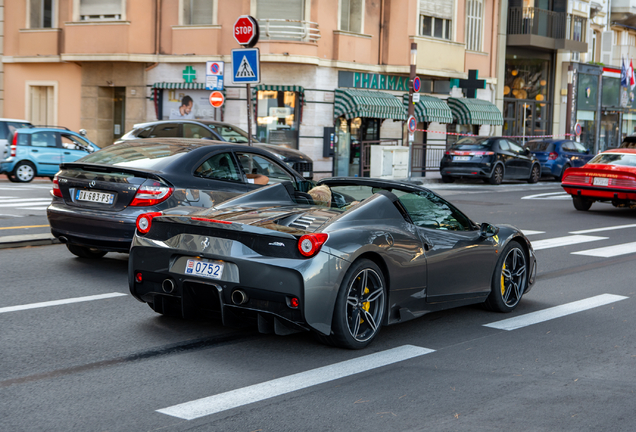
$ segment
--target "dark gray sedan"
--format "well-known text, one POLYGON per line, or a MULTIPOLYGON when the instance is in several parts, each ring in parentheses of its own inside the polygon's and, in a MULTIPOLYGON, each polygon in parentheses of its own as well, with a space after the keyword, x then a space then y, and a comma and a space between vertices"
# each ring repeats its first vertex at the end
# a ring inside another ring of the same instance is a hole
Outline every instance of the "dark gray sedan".
POLYGON ((52 203, 46 211, 53 235, 63 242, 73 254, 86 258, 99 258, 109 251, 128 252, 135 230, 136 219, 141 213, 163 210, 178 206, 209 207, 267 184, 305 181, 301 176, 268 151, 243 145, 189 139, 143 139, 112 145, 72 163, 63 164, 53 180, 52 203))
POLYGON ((429 190, 409 184, 373 179, 333 178, 320 181, 321 192, 297 190, 289 183, 274 185, 242 195, 205 210, 181 207, 158 213, 148 213, 139 217, 129 259, 129 284, 132 295, 159 313, 187 317, 217 315, 225 325, 242 325, 253 321, 261 332, 283 334, 306 330, 314 332, 325 342, 352 349, 363 348, 375 338, 382 326, 412 319, 433 311, 482 302, 491 310, 511 312, 533 285, 536 272, 535 256, 529 240, 516 228, 506 225, 476 224, 451 204, 429 190))

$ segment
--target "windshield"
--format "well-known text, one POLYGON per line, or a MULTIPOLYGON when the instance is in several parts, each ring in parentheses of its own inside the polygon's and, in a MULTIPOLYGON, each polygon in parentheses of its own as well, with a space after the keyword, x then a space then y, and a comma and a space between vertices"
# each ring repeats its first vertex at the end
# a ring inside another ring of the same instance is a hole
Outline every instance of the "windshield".
POLYGON ((527 141, 526 146, 532 151, 549 151, 553 148, 551 148, 552 143, 551 142, 541 141, 527 141))
POLYGON ((623 166, 636 167, 636 154, 607 153, 603 153, 594 157, 588 164, 602 164, 623 166))
POLYGON ((161 144, 133 144, 125 143, 110 146, 85 157, 78 161, 81 162, 110 165, 159 171, 186 154, 190 151, 190 147, 184 146, 161 144))
POLYGON ((457 142, 452 148, 454 150, 478 150, 491 149, 495 141, 496 140, 491 139, 476 137, 464 137, 457 142))

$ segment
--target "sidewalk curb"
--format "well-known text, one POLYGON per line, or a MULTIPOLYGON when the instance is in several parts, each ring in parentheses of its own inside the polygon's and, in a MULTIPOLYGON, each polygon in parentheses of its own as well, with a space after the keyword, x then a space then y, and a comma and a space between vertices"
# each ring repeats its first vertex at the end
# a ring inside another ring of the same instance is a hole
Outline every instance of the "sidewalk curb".
POLYGON ((40 246, 45 245, 60 244, 61 242, 50 233, 43 234, 32 234, 26 235, 4 236, 0 236, 0 249, 14 248, 18 248, 32 246, 40 246))

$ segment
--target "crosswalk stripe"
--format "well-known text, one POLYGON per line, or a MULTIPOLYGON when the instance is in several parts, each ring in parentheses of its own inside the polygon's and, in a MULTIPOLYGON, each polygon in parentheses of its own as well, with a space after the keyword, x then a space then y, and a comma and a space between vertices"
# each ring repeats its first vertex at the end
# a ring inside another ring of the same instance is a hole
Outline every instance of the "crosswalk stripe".
POLYGON ((520 230, 524 233, 523 234, 527 236, 532 235, 542 234, 546 232, 542 231, 526 230, 525 230, 520 230))
POLYGON ((191 420, 268 399, 288 393, 325 383, 385 366, 434 352, 434 350, 411 345, 406 345, 364 356, 295 374, 235 390, 157 410, 158 412, 187 420, 191 420))
POLYGON ((570 236, 567 236, 541 240, 533 241, 532 244, 534 250, 538 250, 552 248, 556 247, 573 245, 581 243, 589 242, 608 239, 608 237, 603 237, 580 235, 574 235, 570 236))
POLYGON ((636 228, 636 224, 629 224, 627 225, 623 225, 607 227, 597 228, 570 232, 570 234, 584 234, 596 232, 599 232, 615 230, 630 228, 636 228))
POLYGON ((597 296, 541 310, 512 318, 507 319, 484 325, 486 327, 509 331, 554 319, 605 305, 629 298, 624 296, 608 294, 603 294, 597 296))
POLYGON ((52 198, 24 198, 8 199, 0 198, 0 204, 18 202, 28 203, 35 202, 40 202, 45 201, 50 202, 52 198))
POLYGON ((51 301, 45 302, 34 303, 22 305, 0 308, 0 313, 4 313, 38 308, 54 306, 74 303, 90 301, 111 298, 115 297, 126 296, 127 294, 115 292, 105 294, 81 297, 71 298, 60 300, 51 301))
POLYGON ((628 243, 605 247, 575 252, 572 252, 572 254, 588 256, 608 258, 632 253, 636 253, 636 242, 628 243))
POLYGON ((48 208, 48 204, 47 206, 41 207, 21 207, 17 209, 24 210, 46 210, 48 208))
POLYGON ((30 205, 46 204, 50 204, 50 199, 49 201, 39 202, 35 202, 31 201, 31 202, 11 203, 5 203, 7 204, 0 203, 0 207, 22 207, 30 205))

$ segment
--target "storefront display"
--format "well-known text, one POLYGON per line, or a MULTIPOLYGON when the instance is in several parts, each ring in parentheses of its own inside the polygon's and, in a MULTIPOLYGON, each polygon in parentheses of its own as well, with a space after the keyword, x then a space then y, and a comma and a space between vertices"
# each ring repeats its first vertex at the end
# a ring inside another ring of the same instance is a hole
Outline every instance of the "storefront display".
POLYGON ((257 123, 256 136, 262 142, 294 148, 298 149, 299 109, 299 99, 298 92, 291 91, 269 90, 259 90, 257 93, 257 123))

